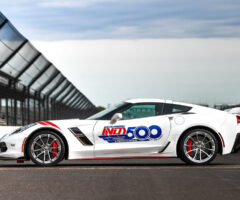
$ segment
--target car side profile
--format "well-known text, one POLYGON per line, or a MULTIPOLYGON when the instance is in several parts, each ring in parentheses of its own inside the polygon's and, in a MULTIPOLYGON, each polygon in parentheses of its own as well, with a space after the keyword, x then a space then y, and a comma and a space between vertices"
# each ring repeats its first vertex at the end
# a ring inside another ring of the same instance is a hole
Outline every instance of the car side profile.
POLYGON ((38 165, 45 166, 50 166, 55 165, 64 159, 71 160, 100 159, 129 158, 162 158, 177 157, 189 164, 196 165, 201 165, 210 163, 218 154, 224 155, 239 151, 240 145, 240 117, 229 113, 201 106, 167 100, 155 99, 133 99, 125 101, 118 105, 96 114, 84 120, 77 119, 48 121, 37 122, 17 129, 3 136, 0 141, 0 159, 15 159, 19 161, 31 160, 38 165))

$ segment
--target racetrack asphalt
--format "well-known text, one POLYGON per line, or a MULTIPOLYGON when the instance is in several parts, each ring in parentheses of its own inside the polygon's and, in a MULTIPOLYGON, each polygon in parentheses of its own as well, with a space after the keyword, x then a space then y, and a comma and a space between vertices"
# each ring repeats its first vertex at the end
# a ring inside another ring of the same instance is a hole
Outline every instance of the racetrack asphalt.
POLYGON ((173 158, 157 159, 134 159, 112 160, 76 161, 65 161, 54 167, 37 167, 29 161, 22 164, 18 164, 14 161, 0 161, 0 199, 9 200, 13 199, 46 200, 59 200, 63 199, 67 200, 80 199, 86 200, 90 199, 103 200, 116 200, 120 199, 129 200, 153 200, 157 199, 170 200, 176 199, 179 200, 193 199, 210 200, 214 199, 219 200, 240 199, 240 153, 226 156, 218 156, 212 164, 205 166, 189 166, 178 159, 173 158))

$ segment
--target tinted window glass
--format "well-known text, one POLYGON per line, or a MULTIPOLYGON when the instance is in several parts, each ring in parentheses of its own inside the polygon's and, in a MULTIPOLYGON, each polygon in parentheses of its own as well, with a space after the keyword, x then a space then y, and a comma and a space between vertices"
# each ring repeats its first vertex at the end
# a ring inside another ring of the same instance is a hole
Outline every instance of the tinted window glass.
POLYGON ((108 109, 94 115, 88 118, 88 119, 92 119, 97 120, 95 119, 102 120, 111 120, 112 116, 116 113, 122 113, 123 117, 123 120, 139 118, 160 115, 163 113, 163 104, 161 103, 153 103, 139 104, 135 104, 123 103, 125 104, 120 104, 117 108, 108 110, 108 109))
POLYGON ((51 99, 52 97, 56 97, 54 96, 61 91, 68 83, 66 82, 69 82, 65 79, 52 93, 50 95, 51 99))
POLYGON ((2 24, 5 18, 0 12, 0 24, 2 24))
POLYGON ((6 23, 0 30, 0 36, 1 40, 6 46, 12 50, 14 50, 18 47, 23 43, 24 39, 13 27, 10 23, 6 23))
POLYGON ((60 75, 59 73, 47 86, 43 89, 42 93, 46 94, 46 93, 54 87, 56 86, 56 85, 62 77, 61 73, 60 75))
POLYGON ((150 104, 152 105, 134 105, 129 108, 126 110, 122 112, 123 118, 123 120, 132 119, 147 117, 154 116, 156 115, 156 108, 155 104, 150 104))
POLYGON ((162 104, 136 104, 131 106, 127 109, 122 112, 123 118, 123 120, 133 119, 140 118, 149 117, 153 116, 160 115, 162 114, 162 110, 163 106, 162 104))
POLYGON ((164 112, 162 113, 166 114, 170 114, 179 113, 187 112, 192 108, 190 107, 181 105, 173 104, 164 104, 164 112))
POLYGON ((19 53, 19 55, 23 57, 26 61, 30 62, 38 53, 38 52, 29 42, 27 43, 20 49, 18 53, 19 53))
POLYGON ((12 51, 10 48, 8 48, 0 39, 0 56, 1 54, 0 59, 0 64, 2 64, 2 62, 3 62, 11 55, 12 51))

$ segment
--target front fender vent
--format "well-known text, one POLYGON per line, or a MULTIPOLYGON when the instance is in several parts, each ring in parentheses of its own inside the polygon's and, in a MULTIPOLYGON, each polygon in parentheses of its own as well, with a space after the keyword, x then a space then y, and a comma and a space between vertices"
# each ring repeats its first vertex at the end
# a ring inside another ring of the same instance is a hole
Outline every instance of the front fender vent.
POLYGON ((69 129, 80 142, 85 146, 92 146, 93 144, 85 135, 78 127, 71 127, 73 128, 69 128, 69 129))
POLYGON ((6 152, 7 151, 7 147, 5 142, 1 142, 0 145, 0 152, 6 152))

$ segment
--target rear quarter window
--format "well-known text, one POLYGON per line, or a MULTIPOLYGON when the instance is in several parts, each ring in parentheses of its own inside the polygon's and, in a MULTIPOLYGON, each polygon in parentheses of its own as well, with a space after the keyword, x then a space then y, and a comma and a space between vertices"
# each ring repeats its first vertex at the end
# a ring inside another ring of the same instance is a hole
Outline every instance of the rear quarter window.
POLYGON ((164 104, 164 107, 163 114, 169 114, 180 113, 184 113, 190 111, 192 107, 186 106, 175 104, 164 104))

